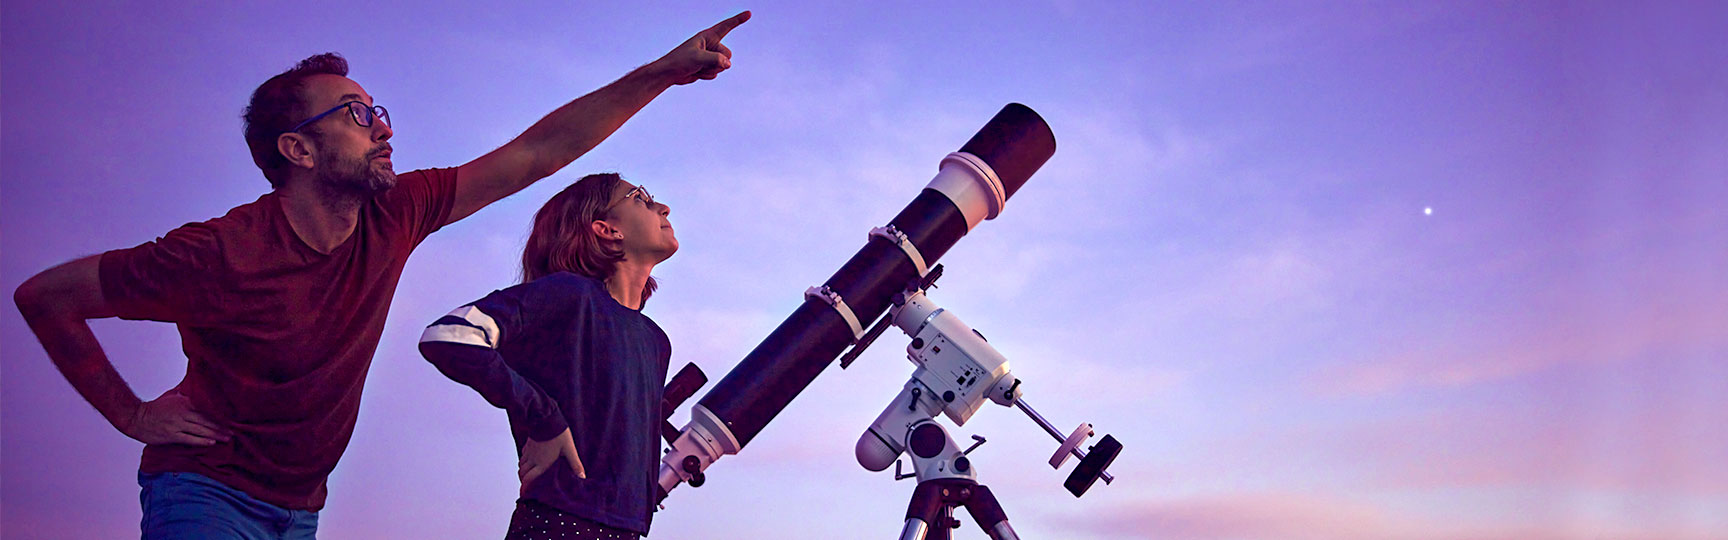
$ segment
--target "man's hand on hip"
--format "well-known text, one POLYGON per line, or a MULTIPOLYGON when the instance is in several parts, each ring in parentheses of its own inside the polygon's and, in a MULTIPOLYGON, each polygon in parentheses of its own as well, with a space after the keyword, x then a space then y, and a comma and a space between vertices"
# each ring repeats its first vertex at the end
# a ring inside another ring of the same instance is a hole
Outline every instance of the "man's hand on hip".
POLYGON ((154 400, 141 403, 131 416, 127 426, 121 430, 127 436, 148 444, 180 444, 196 446, 209 446, 230 441, 233 436, 231 432, 198 412, 192 406, 190 400, 176 390, 170 390, 154 400))

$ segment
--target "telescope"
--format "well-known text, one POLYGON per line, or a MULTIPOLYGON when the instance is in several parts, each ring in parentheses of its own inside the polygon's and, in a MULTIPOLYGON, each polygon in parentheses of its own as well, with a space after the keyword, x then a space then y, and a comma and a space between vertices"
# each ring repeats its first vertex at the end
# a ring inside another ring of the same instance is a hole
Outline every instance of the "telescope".
MULTIPOLYGON (((943 433, 929 444, 933 416, 941 412, 960 425, 987 400, 1021 408, 1065 444, 1058 456, 1077 455, 1091 472, 1075 471, 1087 487, 1098 477, 1110 478, 1104 470, 1121 446, 1108 436, 1087 456, 1074 441, 1092 433, 1086 424, 1065 440, 1020 398, 1020 383, 1008 373, 1006 360, 969 327, 933 304, 923 293, 941 273, 935 262, 980 222, 998 217, 1005 204, 1054 153, 1055 139, 1047 123, 1029 107, 1011 102, 958 150, 942 158, 937 175, 887 225, 871 229, 866 244, 822 284, 805 290, 805 301, 692 407, 691 419, 680 431, 664 421, 663 436, 669 443, 658 478, 660 501, 682 482, 697 488, 705 482, 705 471, 724 455, 738 453, 818 375, 844 353, 843 369, 891 323, 905 330, 918 347, 908 347, 909 358, 921 367, 903 391, 858 443, 858 459, 868 469, 880 471, 911 445, 916 466, 927 452, 951 472, 954 462, 945 450, 958 447, 943 433), (935 374, 938 368, 964 372, 935 374)), ((663 403, 663 415, 695 390, 675 379, 683 388, 679 398, 663 403)), ((927 525, 949 523, 944 514, 919 521, 927 525)), ((979 502, 968 507, 977 515, 979 502)))

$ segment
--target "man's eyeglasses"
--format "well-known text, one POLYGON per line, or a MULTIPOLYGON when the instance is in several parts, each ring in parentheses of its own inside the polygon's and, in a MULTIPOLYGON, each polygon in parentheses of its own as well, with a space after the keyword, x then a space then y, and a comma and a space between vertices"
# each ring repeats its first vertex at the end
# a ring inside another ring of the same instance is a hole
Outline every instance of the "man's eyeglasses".
POLYGON ((297 132, 304 127, 329 115, 346 109, 355 123, 361 127, 371 127, 376 119, 381 119, 386 126, 391 125, 387 110, 382 106, 369 106, 358 100, 346 102, 305 120, 293 127, 289 132, 297 132))
POLYGON ((644 186, 639 185, 626 192, 623 197, 607 205, 602 213, 609 212, 619 204, 634 198, 643 202, 646 207, 652 208, 655 203, 653 196, 646 190, 644 186))

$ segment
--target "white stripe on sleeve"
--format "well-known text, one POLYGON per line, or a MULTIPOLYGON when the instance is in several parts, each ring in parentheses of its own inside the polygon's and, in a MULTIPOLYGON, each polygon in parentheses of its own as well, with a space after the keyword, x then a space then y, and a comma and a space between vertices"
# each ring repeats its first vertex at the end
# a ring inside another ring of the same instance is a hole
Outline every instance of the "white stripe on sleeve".
POLYGON ((493 318, 473 306, 461 306, 447 315, 463 319, 473 325, 449 324, 435 324, 429 327, 423 332, 420 341, 425 342, 435 341, 467 344, 497 349, 498 344, 499 330, 493 318))

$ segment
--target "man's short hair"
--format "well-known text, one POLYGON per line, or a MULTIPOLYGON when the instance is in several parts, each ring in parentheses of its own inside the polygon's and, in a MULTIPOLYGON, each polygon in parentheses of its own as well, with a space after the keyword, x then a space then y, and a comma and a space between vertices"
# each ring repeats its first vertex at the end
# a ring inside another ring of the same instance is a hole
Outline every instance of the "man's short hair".
POLYGON ((297 121, 310 114, 302 92, 306 78, 317 74, 348 75, 348 62, 340 55, 332 51, 306 58, 290 69, 267 80, 255 90, 243 115, 244 125, 244 136, 254 161, 274 188, 279 188, 286 177, 287 160, 279 151, 276 142, 278 137, 292 128, 297 121))

